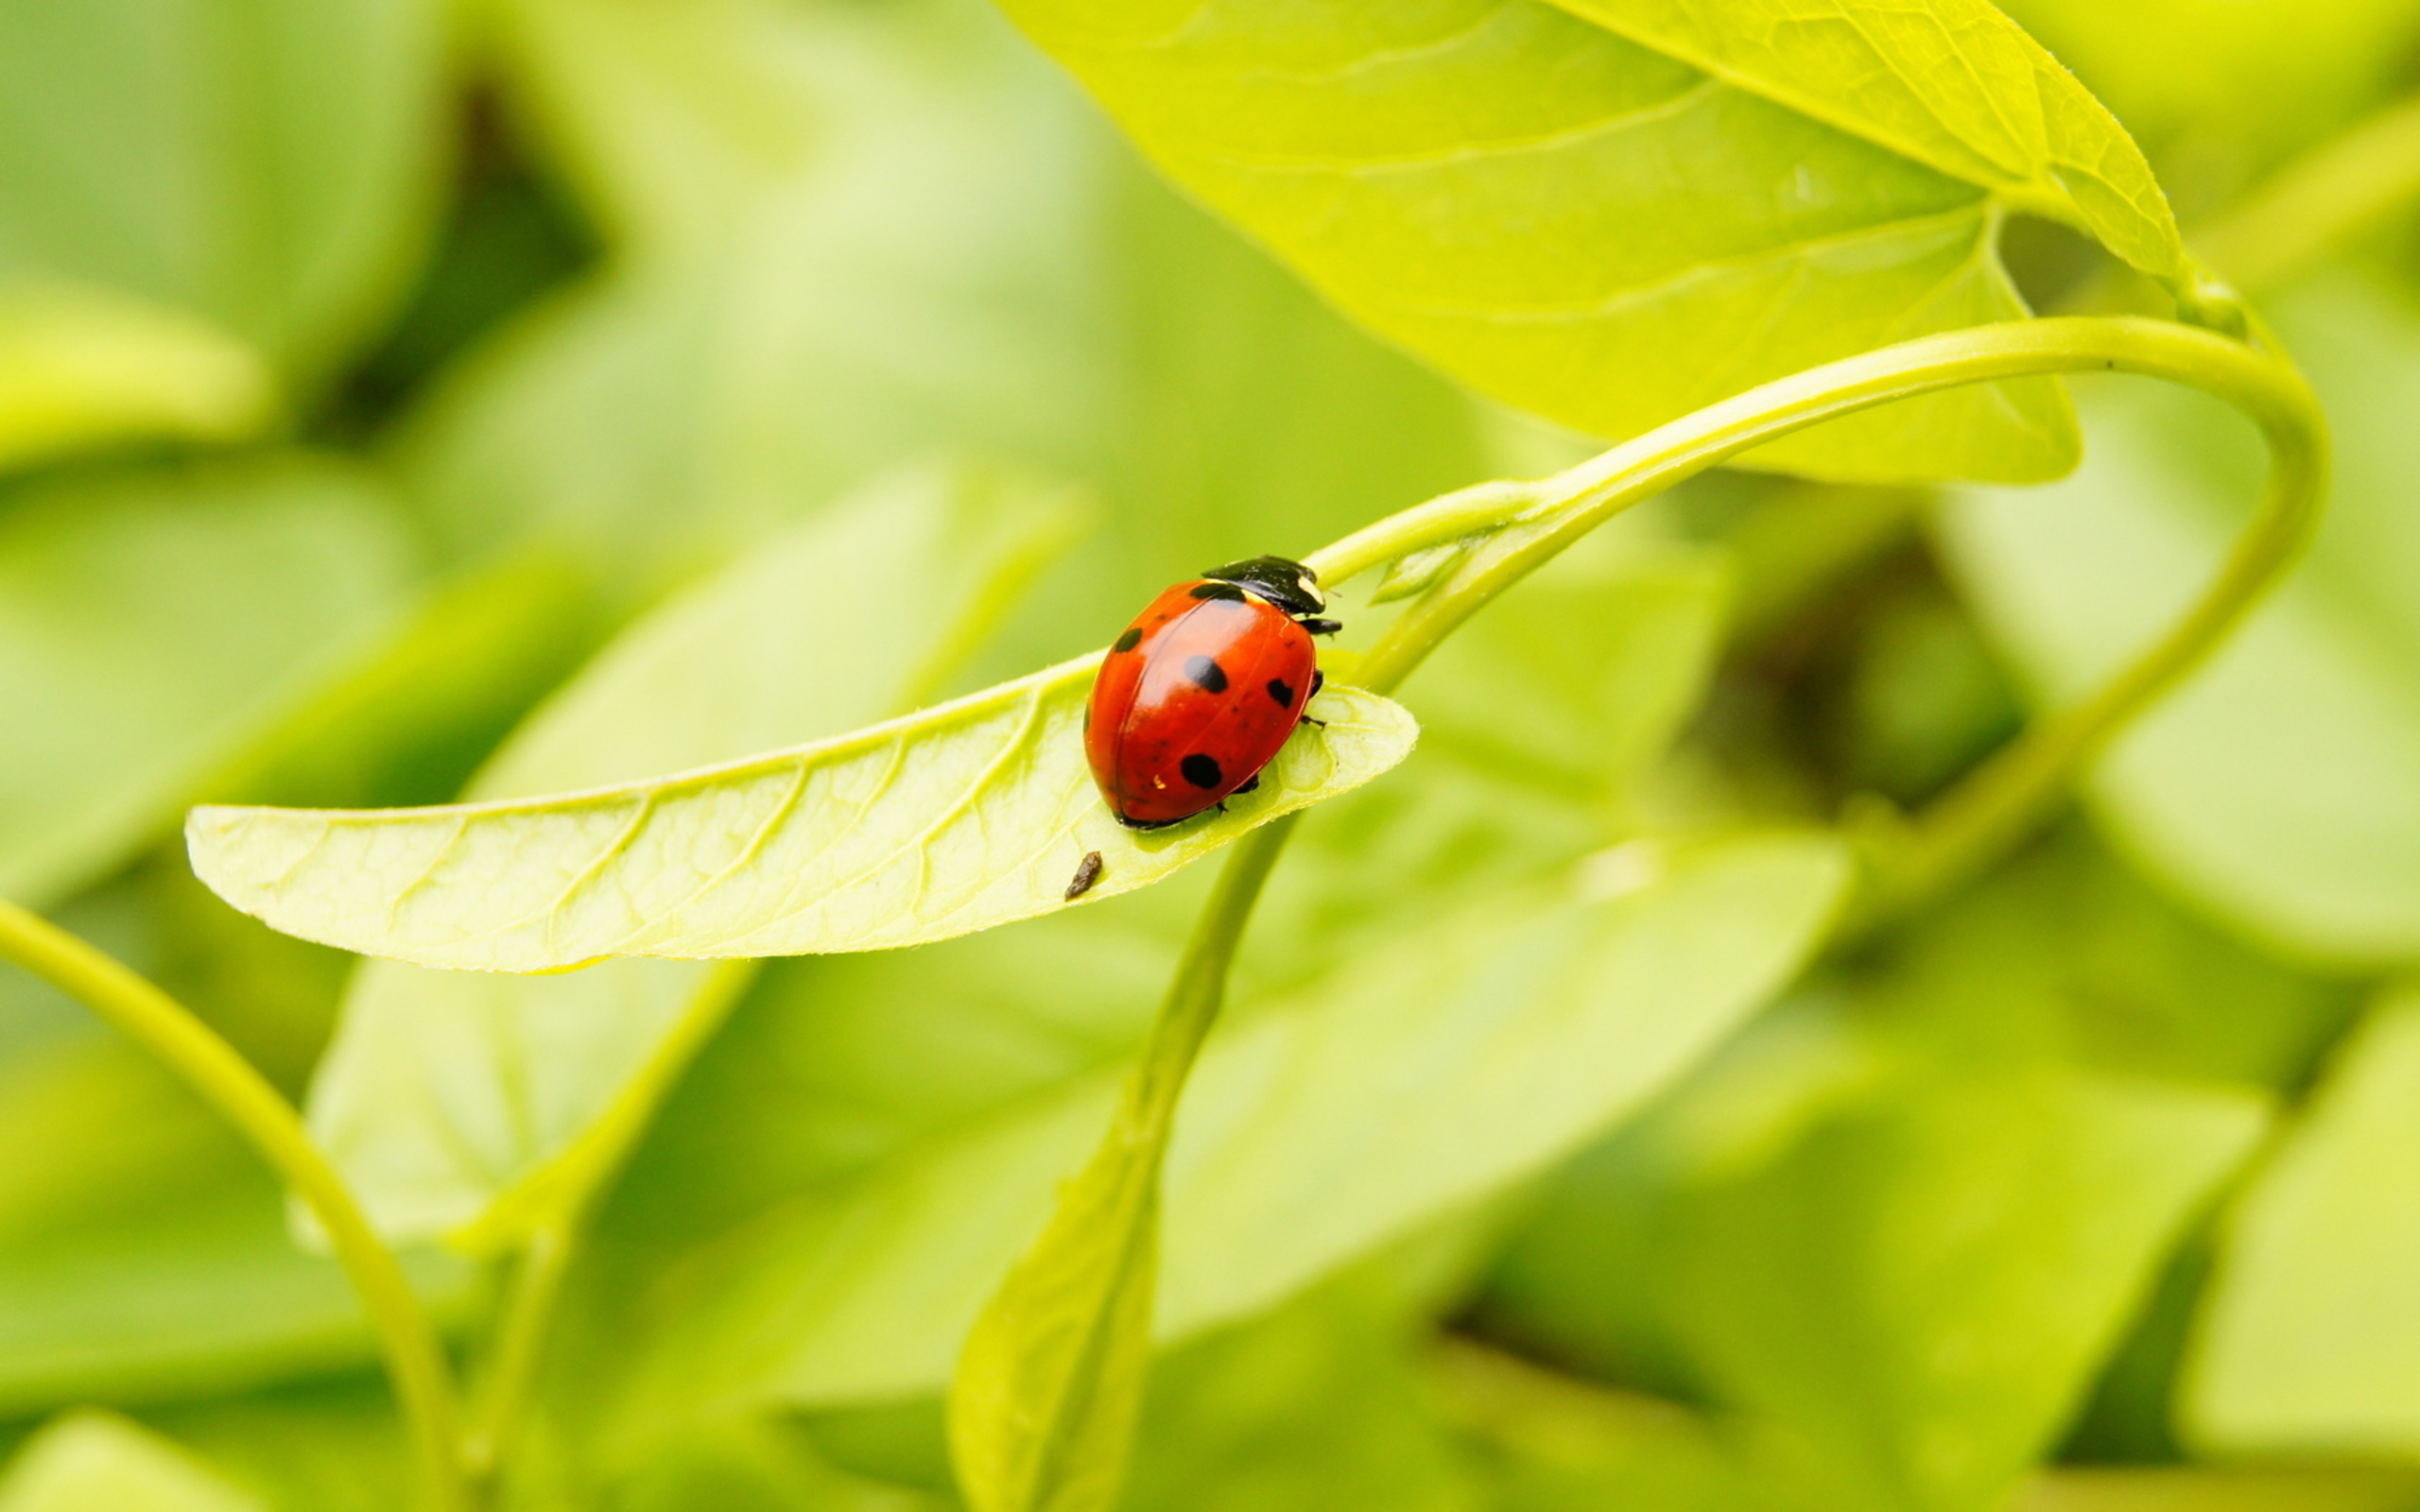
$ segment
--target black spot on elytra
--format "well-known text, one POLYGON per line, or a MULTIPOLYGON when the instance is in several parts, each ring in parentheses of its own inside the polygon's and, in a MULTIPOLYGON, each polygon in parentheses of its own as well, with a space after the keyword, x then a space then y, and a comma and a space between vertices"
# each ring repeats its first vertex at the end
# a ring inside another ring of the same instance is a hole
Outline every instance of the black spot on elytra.
POLYGON ((1180 764, 1180 769, 1184 777, 1196 786, 1206 790, 1217 787, 1222 780, 1223 774, 1219 764, 1207 754, 1196 753, 1184 757, 1180 764))
POLYGON ((1221 666, 1209 656, 1196 655, 1187 660, 1184 667, 1185 677, 1205 691, 1214 694, 1225 692, 1229 685, 1229 680, 1221 666))
POLYGON ((1282 708, 1291 709, 1294 696, 1291 687, 1281 679, 1272 679, 1266 685, 1269 696, 1282 708))
POLYGON ((1119 653, 1131 651, 1139 644, 1142 631, 1137 627, 1130 627, 1114 642, 1113 650, 1119 653))
POLYGON ((1215 600, 1242 601, 1246 596, 1243 590, 1231 583, 1219 581, 1207 581, 1198 585, 1190 591, 1190 596, 1198 600, 1215 600))

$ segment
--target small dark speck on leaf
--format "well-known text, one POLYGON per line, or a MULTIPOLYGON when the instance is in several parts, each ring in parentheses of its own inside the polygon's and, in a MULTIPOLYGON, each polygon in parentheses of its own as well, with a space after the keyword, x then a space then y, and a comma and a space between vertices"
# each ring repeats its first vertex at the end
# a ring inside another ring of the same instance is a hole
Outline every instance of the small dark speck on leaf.
POLYGON ((1080 897, 1094 886, 1103 873, 1104 868, 1102 854, 1098 850, 1085 852, 1064 894, 1065 899, 1071 902, 1080 897))

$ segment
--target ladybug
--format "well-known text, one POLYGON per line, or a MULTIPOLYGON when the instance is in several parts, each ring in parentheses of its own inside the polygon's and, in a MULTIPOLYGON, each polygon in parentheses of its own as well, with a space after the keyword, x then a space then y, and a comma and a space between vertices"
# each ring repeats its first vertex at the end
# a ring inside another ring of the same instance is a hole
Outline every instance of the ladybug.
POLYGON ((1086 715, 1086 747, 1093 775, 1117 819, 1131 829, 1150 830, 1181 822, 1256 786, 1259 774, 1304 719, 1304 711, 1322 682, 1311 638, 1340 630, 1338 622, 1318 617, 1326 605, 1312 570, 1288 558, 1267 556, 1226 564, 1165 590, 1113 644, 1097 676, 1086 715))

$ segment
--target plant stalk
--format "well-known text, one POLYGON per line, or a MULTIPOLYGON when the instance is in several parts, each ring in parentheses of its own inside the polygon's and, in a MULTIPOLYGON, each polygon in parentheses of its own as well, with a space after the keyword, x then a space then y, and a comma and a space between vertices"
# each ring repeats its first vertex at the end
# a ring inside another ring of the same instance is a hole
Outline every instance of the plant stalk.
POLYGON ((466 1512, 469 1503, 458 1436, 458 1417, 453 1377, 438 1332, 398 1263, 286 1100, 224 1040, 157 986, 82 940, 16 904, 0 900, 0 959, 10 961, 62 990, 152 1053, 245 1137, 286 1181, 322 1225, 379 1337, 389 1375, 421 1465, 424 1503, 436 1512, 466 1512))

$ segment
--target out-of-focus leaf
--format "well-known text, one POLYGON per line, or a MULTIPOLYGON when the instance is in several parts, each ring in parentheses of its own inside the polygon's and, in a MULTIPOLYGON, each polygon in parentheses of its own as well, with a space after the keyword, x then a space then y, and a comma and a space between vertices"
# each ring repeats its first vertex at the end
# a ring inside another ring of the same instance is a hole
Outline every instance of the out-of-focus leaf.
POLYGON ((740 1418, 701 1427, 663 1449, 643 1468, 611 1488, 601 1503, 610 1512, 943 1512, 944 1499, 851 1476, 821 1461, 799 1430, 774 1418, 740 1418))
POLYGON ((1382 1293, 1351 1273, 1260 1317, 1174 1350, 1154 1367, 1129 1487, 1118 1504, 1128 1512, 1328 1512, 1347 1508, 1385 1508, 1392 1512, 1475 1512, 1482 1505, 1474 1478, 1429 1403, 1417 1372, 1413 1327, 1382 1293))
POLYGON ((406 278, 431 209, 441 131, 439 7, 430 0, 30 0, 0 16, 0 95, 11 103, 0 139, 0 271, 86 281, 199 313, 308 371, 321 369, 369 328, 406 278))
POLYGON ((2261 1106, 2251 1097, 2047 1072, 1942 1084, 1830 1123, 1773 1164, 1690 1206, 1677 1298, 1692 1350, 1730 1401, 1810 1436, 1812 1456, 1877 1506, 1990 1508, 2052 1440, 2184 1222, 2261 1132, 2261 1106))
MULTIPOLYGON (((1492 395, 1598 435, 1630 435, 1767 379, 1901 338, 2024 315, 1993 247, 1999 207, 2014 203, 2075 220, 2154 275, 2172 274, 2181 256, 2165 201, 2123 130, 2046 54, 1980 0, 1914 10, 1855 0, 1800 8, 1618 0, 1332 9, 1308 17, 1286 6, 1103 5, 1095 0, 1013 0, 1010 14, 1080 77, 1170 175, 1273 247, 1349 314, 1492 395)), ((2014 481, 2056 476, 2073 462, 2072 422, 2055 384, 2034 381, 1930 398, 1765 448, 1767 463, 1843 477, 1979 476, 2014 481)))
POLYGON ((2010 0, 2004 9, 2049 47, 2140 138, 2189 223, 2196 210, 2215 212, 2253 176, 2348 124, 2405 79, 2396 63, 2420 30, 2409 8, 2395 0, 2338 0, 2324 7, 2299 7, 2290 0, 2247 0, 2218 7, 2192 0, 2139 0, 2124 6, 2097 5, 2090 0, 2010 0))
POLYGON ((1265 822, 1361 785, 1409 755, 1418 731, 1408 711, 1379 696, 1331 684, 1309 706, 1312 718, 1270 763, 1256 792, 1169 832, 1131 832, 1109 813, 1083 761, 1080 725, 1098 657, 1091 656, 840 738, 652 781, 543 798, 382 812, 198 807, 186 831, 197 874, 236 907, 301 937, 420 965, 529 972, 576 968, 615 955, 716 958, 893 948, 942 939, 1060 909, 1079 859, 1098 850, 1107 861, 1088 902, 1154 884, 1265 822))
POLYGON ((233 766, 386 626, 404 600, 412 557, 390 506, 367 476, 328 460, 290 458, 225 469, 149 472, 62 486, 13 504, 0 523, 0 708, 8 711, 8 738, 0 744, 0 894, 37 902, 63 896, 165 831, 174 813, 233 766))
MULTIPOLYGON (((1616 1118, 1690 1063, 1773 989, 1809 949, 1843 879, 1838 851, 1815 840, 1764 837, 1714 847, 1621 898, 1491 900, 1461 919, 1422 930, 1419 948, 1362 963, 1215 1034, 1187 1091, 1167 1169, 1158 1332, 1174 1337, 1267 1308, 1371 1247, 1516 1181, 1616 1118)), ((967 1325, 1049 1208, 1051 1185, 1098 1142, 1115 1083, 1096 1074, 916 1141, 758 1219, 670 1275, 659 1298, 661 1385, 694 1399, 704 1380, 733 1393, 836 1404, 929 1390, 943 1378, 967 1325)))
MULTIPOLYGON (((1074 521, 1063 493, 966 469, 939 469, 894 476, 750 555, 627 631, 502 749, 473 788, 478 798, 583 786, 698 765, 829 732, 922 702, 941 689, 1067 536, 1074 521)), ((701 964, 631 961, 541 978, 472 976, 372 961, 352 986, 341 1040, 314 1088, 310 1121, 382 1228, 393 1236, 432 1237, 480 1220, 510 1191, 509 1229, 544 1214, 558 1162, 638 1075, 670 1075, 680 1061, 648 1071, 688 1017, 713 1022, 744 978, 701 964)))
POLYGON ((1406 503, 1466 482, 1478 466, 1464 402, 1446 386, 1354 331, 1253 249, 1145 175, 1063 80, 978 0, 856 9, 749 0, 664 12, 596 0, 533 0, 514 7, 505 82, 627 249, 624 272, 532 318, 441 389, 413 427, 405 454, 452 551, 468 556, 534 534, 582 552, 615 587, 640 595, 695 571, 876 468, 946 445, 1084 481, 1112 503, 1105 530, 1003 647, 998 675, 1062 657, 1111 629, 1174 575, 1245 554, 1306 548, 1406 503))
POLYGON ((244 1395, 223 1396, 144 1410, 143 1419, 256 1490, 274 1512, 391 1512, 409 1505, 419 1472, 383 1376, 367 1369, 360 1373, 303 1380, 244 1395))
POLYGON ((2420 996, 2407 989, 2391 995, 2346 1047, 2302 1125, 2280 1149, 2230 1217, 2218 1272, 2202 1317, 2197 1356, 2183 1399, 2184 1426, 2191 1440, 2215 1452, 2420 1457, 2420 1208, 2410 1178, 2420 1144, 2420 996))
POLYGON ((1664 748, 1695 708, 1718 649, 1728 584, 1725 561, 1718 552, 1656 543, 1600 553, 1582 548, 1579 558, 1518 586, 1440 649, 1413 685, 1427 745, 1495 772, 1583 792, 1631 775, 1664 748))
POLYGON ((159 437, 206 441, 237 439, 259 430, 274 412, 271 380, 257 352, 220 330, 180 311, 94 289, 58 283, 34 283, 0 289, 0 467, 14 467, 114 442, 159 437))
MULTIPOLYGON (((1432 1386, 1445 1413, 1475 1439, 1473 1460, 1482 1466, 1492 1503, 1507 1512, 1585 1512, 1615 1506, 1644 1512, 1792 1512, 1791 1500, 1764 1477, 1751 1452, 1703 1416, 1668 1400, 1598 1388, 1494 1350, 1457 1342, 1441 1352, 1432 1368, 1432 1386)), ((1821 1494, 1810 1489, 1801 1507, 1820 1506, 1821 1494)))
POLYGON ((2265 1100, 2256 1093, 2082 1071, 2039 1057, 1962 1061, 1899 1038, 1853 1033, 1811 1007, 1769 1024, 1600 1159, 1604 1191, 1554 1219, 1566 1233, 1594 1217, 1637 1246, 1596 1284, 1634 1290, 1632 1305, 1654 1318, 1629 1348, 1681 1386, 1737 1411, 1756 1430, 1757 1453, 1788 1480, 1852 1506, 1980 1512, 2005 1496, 2073 1412, 2186 1221, 2247 1153, 2264 1126, 2265 1100))
MULTIPOLYGON (((298 1253, 285 1235, 279 1187, 252 1152, 136 1049, 93 1031, 16 1055, 0 1068, 0 1148, 16 1152, 0 1185, 0 1411, 22 1411, 80 1400, 155 1400, 224 1389, 369 1359, 374 1349, 354 1296, 336 1263, 298 1253)), ((415 1256, 414 1274, 451 1306, 463 1301, 467 1268, 415 1256)))
MULTIPOLYGON (((2118 741, 2090 782, 2097 812, 2121 843, 2174 885, 2260 937, 2338 963, 2394 961, 2420 954, 2420 511, 2411 495, 2413 404, 2420 403, 2420 319, 2392 293, 2341 277, 2308 286, 2278 304, 2275 323, 2307 364, 2337 426, 2339 468, 2329 510, 2297 575, 2207 666, 2118 741)), ((2168 624, 2216 568, 2237 516, 2227 506, 2251 497, 2261 465, 2254 438, 2200 399, 2141 387, 2097 402, 2094 458, 2074 481, 2047 493, 1965 495, 1945 515, 1945 536, 1958 573, 1985 621, 2051 705, 2076 697, 2168 624)))
POLYGON ((266 1512, 266 1503, 167 1440, 113 1415, 87 1409, 51 1422, 26 1444, 0 1484, 0 1512, 266 1512))
POLYGON ((2253 1467, 2063 1468, 2035 1478, 2009 1502, 2006 1512, 2408 1512, 2420 1489, 2409 1472, 2345 1467, 2274 1469, 2253 1467))

